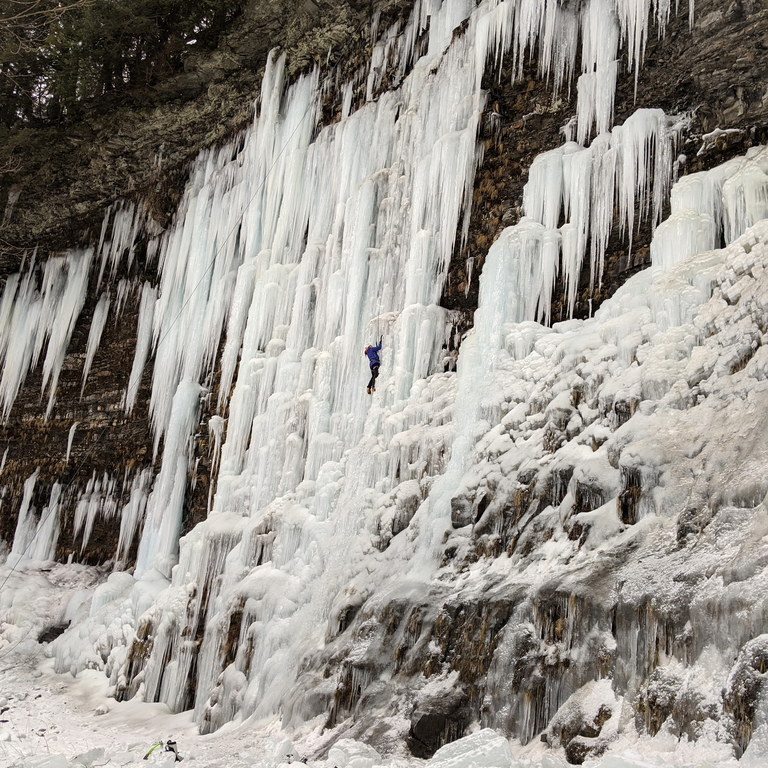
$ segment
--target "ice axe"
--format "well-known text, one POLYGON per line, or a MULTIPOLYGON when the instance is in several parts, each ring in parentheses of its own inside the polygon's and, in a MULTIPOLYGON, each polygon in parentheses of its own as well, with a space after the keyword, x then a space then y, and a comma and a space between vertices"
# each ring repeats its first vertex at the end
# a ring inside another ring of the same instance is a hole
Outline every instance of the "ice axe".
POLYGON ((375 326, 375 334, 377 338, 382 338, 384 331, 388 332, 397 320, 400 313, 393 311, 374 316, 369 322, 367 327, 373 329, 375 326), (382 330, 382 326, 384 326, 384 330, 382 330))

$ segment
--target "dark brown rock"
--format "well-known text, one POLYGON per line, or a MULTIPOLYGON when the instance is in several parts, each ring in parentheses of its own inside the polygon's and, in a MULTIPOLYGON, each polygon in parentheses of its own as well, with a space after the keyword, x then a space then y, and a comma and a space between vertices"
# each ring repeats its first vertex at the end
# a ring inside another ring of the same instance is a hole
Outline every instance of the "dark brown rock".
POLYGON ((411 716, 411 722, 408 740, 408 745, 412 754, 417 757, 428 759, 442 746, 462 736, 470 721, 469 714, 465 707, 459 704, 447 711, 440 711, 445 709, 445 702, 441 702, 439 711, 431 711, 415 710, 411 716))

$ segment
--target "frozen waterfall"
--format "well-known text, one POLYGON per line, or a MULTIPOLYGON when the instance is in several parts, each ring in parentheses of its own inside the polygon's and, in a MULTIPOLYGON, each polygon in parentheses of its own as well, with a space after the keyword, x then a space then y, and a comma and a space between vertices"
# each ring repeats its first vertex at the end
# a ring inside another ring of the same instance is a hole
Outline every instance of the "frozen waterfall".
MULTIPOLYGON (((768 490, 760 474, 763 383, 767 369, 759 317, 765 305, 758 278, 768 266, 768 150, 759 147, 710 171, 673 179, 673 159, 685 119, 646 107, 614 125, 614 95, 623 57, 636 83, 651 25, 660 35, 678 6, 669 0, 590 0, 581 4, 527 0, 423 0, 406 24, 385 32, 373 46, 364 105, 352 110, 353 84, 347 84, 338 122, 318 125, 324 82, 316 70, 288 84, 282 56, 269 57, 253 124, 233 141, 196 157, 172 227, 158 233, 139 204, 117 204, 106 214, 99 244, 38 264, 35 256, 7 282, 0 306, 0 397, 6 418, 28 371, 41 362, 50 415, 62 360, 92 276, 100 297, 91 320, 82 376, 83 392, 104 329, 129 296, 140 306, 133 363, 120 408, 132 413, 143 371, 152 366, 150 416, 157 469, 125 473, 130 498, 115 498, 116 477, 93 475, 75 502, 75 536, 85 549, 98 515, 119 525, 118 564, 138 545, 135 571, 114 571, 54 646, 57 670, 104 669, 117 696, 166 702, 173 711, 192 709, 203 732, 246 717, 295 727, 320 715, 341 723, 368 692, 377 707, 387 686, 410 705, 461 687, 461 670, 443 668, 405 694, 397 686, 401 660, 418 652, 448 666, 438 642, 421 629, 439 624, 441 606, 485 599, 503 607, 480 622, 489 661, 475 707, 480 721, 527 741, 544 731, 556 715, 602 696, 613 707, 606 730, 617 729, 623 696, 652 696, 651 671, 735 657, 766 615, 763 575, 748 570, 751 555, 761 555, 762 525, 749 515, 768 490), (519 79, 531 63, 558 93, 576 87, 575 118, 562 145, 537 156, 530 167, 519 222, 501 232, 485 258, 474 327, 462 341, 456 371, 445 359, 458 342, 455 316, 439 305, 451 257, 468 234, 485 96, 481 81, 505 60, 519 79), (629 250, 640 219, 654 227, 650 268, 636 275, 588 319, 550 324, 553 289, 560 278, 570 316, 583 271, 599 287, 610 233, 622 236, 629 250), (207 517, 181 539, 185 498, 195 471, 193 442, 206 429, 215 473, 207 517), (690 524, 702 549, 733 578, 692 597, 685 574, 710 578, 701 560, 669 542, 688 534, 669 521, 681 509, 713 518, 712 530, 690 524), (719 413, 738 421, 749 458, 733 464, 719 455, 719 413), (158 280, 110 281, 142 237, 158 280), (662 595, 667 575, 691 626, 665 625, 664 605, 640 609, 651 587, 662 595), (364 346, 384 337, 378 392, 367 396, 364 346), (394 73, 396 88, 379 94, 384 70, 394 73), (713 624, 706 619, 720 599, 728 608, 713 624), (593 590, 592 571, 617 577, 593 590), (718 472, 729 479, 726 493, 708 479, 718 472), (639 566, 621 560, 637 549, 639 566)), ((37 472, 26 481, 11 558, 52 558, 65 488, 55 484, 46 503, 36 499, 37 472)))

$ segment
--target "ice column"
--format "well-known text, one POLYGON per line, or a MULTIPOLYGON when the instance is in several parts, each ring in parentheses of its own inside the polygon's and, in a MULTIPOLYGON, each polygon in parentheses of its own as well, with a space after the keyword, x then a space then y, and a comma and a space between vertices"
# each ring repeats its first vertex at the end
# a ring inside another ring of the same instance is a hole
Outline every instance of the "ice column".
POLYGON ((152 337, 152 327, 156 297, 156 290, 147 281, 142 288, 139 309, 136 346, 133 363, 123 401, 126 413, 131 413, 134 406, 140 385, 143 372, 150 349, 152 337))
POLYGON ((48 503, 41 512, 40 519, 28 552, 29 559, 43 561, 55 560, 56 550, 60 528, 58 516, 58 508, 61 491, 60 483, 54 483, 51 489, 51 495, 48 503))
POLYGON ((184 381, 177 387, 165 436, 161 467, 147 504, 145 523, 138 551, 135 574, 138 578, 149 569, 153 569, 170 578, 171 567, 175 564, 182 519, 183 505, 187 484, 187 476, 190 469, 190 443, 197 423, 200 397, 203 389, 196 382, 184 381))
POLYGON ((68 435, 66 458, 65 463, 68 464, 74 439, 75 432, 77 427, 80 423, 79 421, 74 421, 70 428, 68 435))
POLYGON ((16 565, 27 556, 28 550, 32 543, 36 530, 35 509, 32 505, 32 499, 39 471, 38 469, 24 482, 22 500, 17 519, 17 523, 11 550, 11 557, 14 558, 12 565, 16 565))
POLYGON ((713 169, 684 176, 672 187, 670 216, 655 230, 651 246, 651 254, 654 266, 667 270, 688 256, 718 247, 723 239, 728 245, 760 219, 768 217, 768 150, 764 147, 751 147, 745 157, 735 158, 713 169))
POLYGON ((618 69, 617 55, 619 40, 618 22, 610 0, 591 0, 585 9, 581 20, 582 28, 581 40, 582 44, 581 62, 583 74, 578 78, 577 122, 578 128, 577 139, 580 144, 585 144, 594 125, 599 133, 609 131, 613 123, 613 111, 618 69))

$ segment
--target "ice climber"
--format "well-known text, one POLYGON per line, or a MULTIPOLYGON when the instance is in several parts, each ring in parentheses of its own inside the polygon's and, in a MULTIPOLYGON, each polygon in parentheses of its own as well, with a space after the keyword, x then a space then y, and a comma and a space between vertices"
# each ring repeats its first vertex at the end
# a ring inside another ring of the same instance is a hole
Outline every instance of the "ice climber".
POLYGON ((365 355, 368 357, 371 373, 371 377, 368 383, 366 391, 369 395, 375 392, 375 380, 379 374, 380 362, 379 356, 378 354, 382 347, 383 341, 383 337, 382 335, 377 346, 367 346, 364 351, 365 355))

